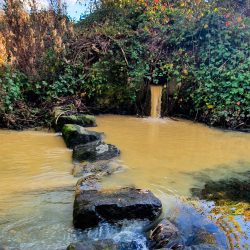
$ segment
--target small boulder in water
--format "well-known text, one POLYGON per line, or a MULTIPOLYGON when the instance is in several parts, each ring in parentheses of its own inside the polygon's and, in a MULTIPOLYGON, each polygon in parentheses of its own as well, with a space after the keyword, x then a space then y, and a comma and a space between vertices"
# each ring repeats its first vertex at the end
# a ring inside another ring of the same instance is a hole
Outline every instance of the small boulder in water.
POLYGON ((87 143, 102 139, 102 133, 95 132, 86 130, 86 129, 78 125, 69 124, 65 124, 67 125, 64 125, 62 131, 62 135, 64 139, 67 146, 67 147, 72 148, 73 148, 78 145, 87 143))
POLYGON ((99 222, 104 221, 114 222, 126 219, 128 220, 137 219, 147 219, 151 221, 157 218, 161 213, 162 209, 162 205, 159 199, 154 196, 150 191, 133 188, 121 188, 123 189, 111 190, 101 190, 103 191, 92 190, 84 191, 76 195, 74 204, 73 219, 74 227, 83 229, 97 226, 99 222))
POLYGON ((73 168, 72 173, 74 176, 75 177, 80 177, 84 176, 88 174, 93 174, 99 177, 108 176, 106 175, 111 175, 112 173, 119 172, 123 171, 124 167, 117 161, 110 159, 112 160, 105 160, 103 161, 91 162, 75 163, 73 168))
POLYGON ((85 175, 87 176, 83 177, 77 181, 76 188, 76 194, 83 192, 81 191, 94 190, 99 190, 101 189, 100 178, 98 178, 98 176, 91 174, 89 175, 85 175))
POLYGON ((118 249, 116 244, 114 241, 110 240, 106 240, 90 241, 91 240, 87 241, 74 243, 72 243, 68 246, 66 250, 116 250, 118 249))
POLYGON ((201 238, 200 234, 195 237, 198 238, 194 241, 190 243, 193 243, 185 247, 184 241, 179 230, 176 226, 166 219, 165 219, 160 222, 152 232, 150 238, 152 241, 150 245, 150 249, 154 250, 158 249, 175 250, 222 250, 221 248, 215 245, 217 243, 207 243, 205 242, 205 238, 201 238))
POLYGON ((153 242, 152 247, 152 249, 184 249, 184 245, 181 236, 180 232, 176 226, 169 221, 165 219, 164 218, 157 226, 153 231, 150 238, 153 242))
POLYGON ((86 160, 91 162, 96 161, 104 160, 108 160, 118 156, 120 154, 120 150, 115 146, 111 144, 107 144, 101 141, 96 141, 85 144, 76 146, 73 150, 73 159, 77 161, 84 161, 86 160))
POLYGON ((60 132, 65 124, 72 124, 79 125, 85 127, 95 127, 96 125, 96 120, 94 116, 90 115, 64 115, 60 116, 60 115, 56 117, 55 118, 53 126, 56 132, 60 132))

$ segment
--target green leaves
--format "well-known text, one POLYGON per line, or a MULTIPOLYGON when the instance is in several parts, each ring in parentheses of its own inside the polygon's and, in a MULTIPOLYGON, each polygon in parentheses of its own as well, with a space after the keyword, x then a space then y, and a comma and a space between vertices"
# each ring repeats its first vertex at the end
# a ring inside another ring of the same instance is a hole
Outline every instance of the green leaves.
POLYGON ((88 104, 105 109, 112 107, 117 108, 137 103, 143 106, 146 98, 142 92, 148 84, 161 84, 166 86, 164 104, 174 114, 181 112, 210 124, 234 127, 243 123, 249 123, 250 103, 250 82, 249 19, 238 13, 234 16, 227 8, 222 8, 217 1, 202 1, 170 1, 171 4, 159 1, 156 5, 151 1, 131 1, 121 5, 114 4, 102 5, 77 24, 73 40, 69 39, 69 45, 60 58, 53 49, 48 49, 46 55, 41 59, 42 69, 39 80, 32 79, 28 82, 18 73, 6 71, 6 75, 1 79, 0 93, 1 97, 0 106, 4 106, 5 110, 11 110, 17 100, 26 98, 25 92, 32 92, 43 101, 52 101, 56 98, 79 94, 88 104), (170 90, 171 84, 175 86, 174 90, 170 90))
POLYGON ((22 99, 22 88, 24 87, 25 83, 26 80, 24 75, 19 72, 12 72, 10 68, 5 68, 5 70, 3 74, 0 79, 0 110, 3 112, 8 112, 12 111, 16 102, 22 99))

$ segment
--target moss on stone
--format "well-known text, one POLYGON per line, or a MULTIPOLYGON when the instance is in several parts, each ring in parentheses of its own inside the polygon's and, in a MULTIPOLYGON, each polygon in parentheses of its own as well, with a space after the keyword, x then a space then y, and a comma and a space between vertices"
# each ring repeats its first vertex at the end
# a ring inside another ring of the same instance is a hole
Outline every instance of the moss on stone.
POLYGON ((72 148, 73 148, 78 145, 83 144, 85 144, 94 141, 101 140, 102 138, 102 134, 97 132, 91 131, 86 130, 84 127, 78 125, 72 124, 65 124, 63 127, 62 131, 62 135, 64 139, 67 146, 67 147, 72 148))
POLYGON ((73 124, 66 124, 63 126, 63 130, 62 131, 64 135, 65 133, 65 135, 72 132, 77 131, 77 127, 73 124))
POLYGON ((73 124, 65 124, 62 129, 62 134, 65 141, 66 145, 69 145, 69 140, 72 134, 77 132, 77 126, 73 124))
POLYGON ((76 249, 74 245, 72 244, 70 244, 67 248, 67 250, 75 250, 76 249))
POLYGON ((85 127, 92 127, 96 126, 96 121, 95 116, 89 115, 63 115, 56 118, 55 117, 54 126, 55 130, 57 131, 61 131, 64 125, 67 124, 74 124, 79 125, 85 127))

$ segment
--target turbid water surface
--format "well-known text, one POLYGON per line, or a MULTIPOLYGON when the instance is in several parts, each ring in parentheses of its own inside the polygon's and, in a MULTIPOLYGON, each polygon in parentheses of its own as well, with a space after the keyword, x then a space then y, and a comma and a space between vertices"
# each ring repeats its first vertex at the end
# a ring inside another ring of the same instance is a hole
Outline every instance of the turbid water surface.
MULTIPOLYGON (((157 119, 148 118, 144 119, 132 117, 107 115, 98 117, 97 121, 99 126, 95 130, 104 132, 106 136, 106 141, 117 145, 121 150, 120 163, 125 166, 125 171, 103 181, 106 187, 135 186, 151 190, 162 199, 167 216, 178 224, 187 239, 198 229, 209 231, 220 243, 222 248, 227 249, 224 238, 212 225, 217 225, 225 234, 228 248, 235 249, 250 249, 250 240, 249 203, 241 205, 240 200, 228 208, 220 207, 214 207, 214 202, 196 202, 192 194, 193 189, 202 189, 210 181, 242 179, 247 178, 247 187, 249 190, 250 152, 250 134, 226 131, 210 128, 204 125, 185 120, 157 119), (213 224, 205 218, 212 218, 213 224), (196 207, 197 214, 191 207, 196 207), (243 212, 242 206, 248 209, 243 212)), ((239 194, 245 190, 237 186, 239 194)), ((233 182, 229 188, 236 186, 233 182)), ((239 196, 236 189, 236 198, 239 196)))
MULTIPOLYGON (((104 132, 106 136, 105 141, 116 145, 121 149, 120 164, 126 167, 124 171, 104 179, 103 185, 107 187, 116 187, 132 185, 152 190, 156 195, 160 197, 164 205, 164 213, 177 224, 188 242, 192 242, 194 235, 203 230, 213 235, 219 245, 224 249, 228 249, 228 240, 235 249, 248 249, 249 223, 241 215, 230 218, 233 225, 226 223, 222 212, 210 219, 210 209, 215 206, 213 202, 200 202, 193 199, 191 189, 196 188, 202 188, 208 180, 218 180, 222 178, 230 178, 250 170, 250 135, 213 129, 184 120, 174 121, 170 119, 145 119, 122 116, 106 115, 97 117, 98 127, 92 129, 104 132), (234 235, 226 229, 230 228, 234 230, 234 235), (235 230, 235 222, 240 225, 235 230)), ((104 224, 99 229, 82 232, 74 230, 72 226, 72 207, 74 196, 73 188, 77 180, 72 177, 71 151, 66 148, 61 137, 53 133, 29 131, 19 132, 0 130, 0 244, 8 246, 12 249, 64 249, 70 242, 82 239, 114 238, 118 241, 136 239, 138 244, 133 244, 139 249, 146 249, 145 239, 140 232, 140 225, 130 224, 117 228, 104 224)))
POLYGON ((232 174, 232 171, 236 171, 243 172, 250 169, 250 134, 225 131, 210 128, 200 124, 184 120, 175 121, 170 119, 145 119, 122 116, 105 116, 99 116, 97 120, 98 127, 93 130, 105 132, 107 142, 115 144, 120 148, 122 153, 120 158, 123 164, 127 167, 127 171, 114 177, 105 179, 106 185, 135 185, 142 187, 149 188, 154 191, 161 190, 180 195, 190 196, 190 189, 197 185, 203 184, 201 179, 195 178, 205 173, 215 180, 232 174))

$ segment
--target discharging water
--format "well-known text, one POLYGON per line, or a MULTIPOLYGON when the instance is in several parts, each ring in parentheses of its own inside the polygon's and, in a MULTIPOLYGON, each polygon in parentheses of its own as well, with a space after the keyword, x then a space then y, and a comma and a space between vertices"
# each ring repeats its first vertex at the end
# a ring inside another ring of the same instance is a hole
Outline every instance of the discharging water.
POLYGON ((151 117, 154 118, 160 118, 161 116, 161 108, 162 90, 162 86, 151 85, 150 87, 151 95, 151 117))
MULTIPOLYGON (((209 220, 210 210, 215 205, 211 202, 194 202, 191 198, 191 189, 203 187, 207 180, 218 180, 222 178, 229 178, 250 171, 250 134, 225 132, 187 121, 175 121, 168 119, 141 119, 132 117, 108 115, 97 117, 98 127, 92 129, 106 133, 105 141, 117 145, 121 150, 120 162, 125 168, 124 172, 115 174, 104 179, 103 183, 104 187, 117 187, 131 185, 152 190, 156 195, 160 197, 164 205, 164 213, 179 226, 187 241, 191 241, 197 230, 204 230, 212 234, 222 249, 226 249, 230 239, 231 249, 247 249, 250 223, 241 216, 234 217, 239 226, 233 235, 228 233, 223 218, 223 214, 214 215, 215 219, 209 220)), ((132 225, 112 226, 103 223, 98 229, 83 232, 74 230, 72 226, 72 210, 74 195, 73 189, 77 179, 72 177, 71 151, 66 148, 61 137, 52 133, 28 131, 24 132, 15 132, 1 130, 0 135, 1 146, 0 152, 0 246, 5 245, 13 249, 65 249, 70 242, 87 239, 113 238, 118 241, 123 240, 131 241, 136 239, 138 246, 130 249, 146 249, 145 240, 140 231, 140 225, 132 225)))

